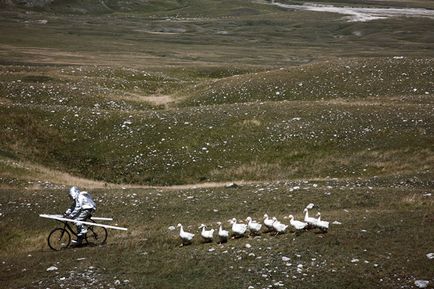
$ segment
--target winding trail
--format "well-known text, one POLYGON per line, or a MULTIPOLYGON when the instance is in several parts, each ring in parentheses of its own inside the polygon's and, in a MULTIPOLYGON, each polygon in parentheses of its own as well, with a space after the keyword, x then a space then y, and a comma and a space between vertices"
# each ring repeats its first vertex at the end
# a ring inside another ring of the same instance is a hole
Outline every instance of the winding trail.
MULTIPOLYGON (((30 189, 42 189, 47 183, 65 187, 74 185, 88 189, 106 188, 113 189, 131 189, 138 188, 147 189, 170 190, 198 189, 203 188, 212 188, 225 187, 231 183, 235 183, 238 185, 245 185, 249 184, 264 183, 259 181, 248 181, 240 180, 224 182, 207 182, 192 184, 165 186, 136 185, 128 184, 118 184, 99 181, 84 178, 71 175, 71 174, 45 167, 41 165, 25 161, 17 161, 5 158, 0 158, 0 165, 17 169, 20 169, 27 173, 23 178, 25 180, 30 184, 25 188, 30 189)), ((9 188, 14 186, 7 186, 1 183, 0 184, 0 188, 9 188)), ((0 173, 0 177, 5 176, 0 173)))
POLYGON ((434 10, 418 8, 379 8, 357 7, 339 6, 316 4, 309 4, 299 5, 285 4, 273 1, 269 4, 282 8, 294 10, 301 10, 319 12, 324 12, 348 15, 343 18, 349 22, 366 22, 374 20, 385 19, 393 17, 425 17, 434 19, 434 10))

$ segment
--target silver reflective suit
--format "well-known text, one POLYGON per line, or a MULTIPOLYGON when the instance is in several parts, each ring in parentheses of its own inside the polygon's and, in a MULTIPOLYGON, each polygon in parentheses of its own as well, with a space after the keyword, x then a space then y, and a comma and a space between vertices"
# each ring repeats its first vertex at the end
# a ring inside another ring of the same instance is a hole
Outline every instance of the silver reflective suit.
MULTIPOLYGON (((88 219, 96 209, 96 205, 92 198, 91 194, 85 191, 81 191, 76 187, 71 187, 69 194, 72 199, 73 199, 73 203, 69 209, 65 213, 65 217, 73 219, 79 221, 84 221, 88 219)), ((84 236, 87 232, 87 226, 81 223, 77 223, 77 234, 78 236, 77 243, 80 244, 84 236)))

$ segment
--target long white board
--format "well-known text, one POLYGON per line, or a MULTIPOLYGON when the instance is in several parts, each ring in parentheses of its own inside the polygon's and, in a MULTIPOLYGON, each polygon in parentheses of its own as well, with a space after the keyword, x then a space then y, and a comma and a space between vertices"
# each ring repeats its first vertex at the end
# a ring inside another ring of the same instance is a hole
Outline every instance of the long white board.
POLYGON ((56 220, 70 222, 77 224, 78 223, 94 226, 98 226, 110 229, 121 230, 127 231, 129 229, 122 227, 114 226, 103 224, 95 223, 91 222, 79 221, 71 219, 66 218, 62 217, 64 216, 58 215, 40 214, 39 216, 43 218, 51 219, 56 220))
POLYGON ((92 220, 108 221, 113 221, 113 218, 101 217, 91 217, 92 220))
MULTIPOLYGON (((113 221, 113 218, 105 217, 96 217, 92 216, 91 219, 97 221, 97 220, 100 221, 113 221)), ((45 215, 55 217, 63 218, 63 215, 55 214, 50 215, 46 214, 43 215, 45 215)))

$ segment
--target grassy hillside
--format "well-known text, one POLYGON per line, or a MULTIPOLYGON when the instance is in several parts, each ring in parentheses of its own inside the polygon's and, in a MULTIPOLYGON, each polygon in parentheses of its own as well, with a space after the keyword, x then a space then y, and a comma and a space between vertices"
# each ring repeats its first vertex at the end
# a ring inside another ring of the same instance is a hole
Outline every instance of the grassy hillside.
POLYGON ((19 190, 2 190, 0 195, 1 213, 0 227, 3 233, 0 238, 2 260, 0 277, 5 288, 49 288, 73 286, 82 287, 87 286, 115 288, 202 288, 205 283, 208 288, 287 288, 333 288, 379 288, 414 287, 414 280, 433 280, 431 261, 425 255, 432 251, 433 217, 433 201, 425 192, 432 187, 432 183, 425 183, 420 179, 399 179, 389 180, 379 178, 368 181, 292 181, 276 183, 265 183, 233 189, 196 189, 167 191, 147 190, 95 190, 94 195, 99 207, 98 216, 114 216, 116 224, 129 227, 129 232, 110 231, 107 245, 100 247, 87 247, 50 253, 45 240, 50 230, 56 226, 55 222, 36 217, 39 212, 60 212, 67 204, 64 190, 25 191, 19 190), (328 234, 320 234, 315 230, 296 235, 291 232, 277 236, 265 233, 260 236, 233 240, 219 246, 215 242, 203 245, 198 237, 191 246, 180 247, 176 232, 168 228, 182 222, 188 231, 199 234, 198 226, 203 223, 215 228, 218 220, 228 229, 227 219, 234 217, 243 219, 249 215, 258 219, 266 212, 288 223, 284 217, 293 214, 300 220, 302 208, 311 201, 320 206, 323 219, 342 224, 332 224, 328 234), (58 267, 58 271, 46 272, 50 266, 58 267))
POLYGON ((433 121, 432 108, 433 67, 431 59, 396 58, 331 60, 292 68, 253 73, 237 69, 180 70, 174 69, 161 72, 133 69, 82 67, 34 67, 4 66, 0 87, 5 105, 1 107, 2 130, 6 132, 1 141, 2 155, 9 158, 27 160, 83 177, 113 183, 161 184, 166 185, 193 183, 204 181, 229 181, 233 179, 264 180, 307 177, 312 178, 415 174, 430 170, 433 159, 431 146, 433 121))
MULTIPOLYGON (((433 212, 434 44, 433 19, 403 17, 364 22, 347 22, 343 15, 277 8, 266 1, 167 0, 45 1, 0 1, 0 232, 0 288, 389 288, 414 288, 414 281, 422 279, 434 284, 432 262, 426 255, 432 252, 433 212), (67 187, 73 185, 91 191, 98 202, 98 216, 114 217, 112 224, 129 227, 129 232, 110 231, 107 245, 50 252, 45 240, 55 223, 38 217, 40 213, 62 213, 68 206, 67 187), (333 223, 327 235, 314 230, 295 235, 292 231, 276 236, 264 232, 261 236, 231 240, 224 245, 204 244, 197 237, 191 246, 181 247, 173 226, 181 223, 198 237, 201 222, 215 229, 219 220, 229 229, 228 218, 244 219, 249 215, 260 221, 265 212, 287 224, 289 213, 302 220, 302 208, 311 201, 318 205, 324 219, 333 223), (225 186, 233 181, 240 186, 225 186), (46 269, 56 265, 56 272, 46 269)), ((317 1, 321 3, 378 7, 419 7, 433 9, 432 1, 337 1, 317 1)))
POLYGON ((432 59, 421 59, 398 57, 389 58, 337 59, 279 70, 248 74, 206 82, 185 92, 189 97, 183 102, 187 105, 203 105, 260 101, 305 100, 323 100, 340 98, 347 101, 368 98, 380 100, 391 97, 426 96, 432 93, 434 74, 432 59))

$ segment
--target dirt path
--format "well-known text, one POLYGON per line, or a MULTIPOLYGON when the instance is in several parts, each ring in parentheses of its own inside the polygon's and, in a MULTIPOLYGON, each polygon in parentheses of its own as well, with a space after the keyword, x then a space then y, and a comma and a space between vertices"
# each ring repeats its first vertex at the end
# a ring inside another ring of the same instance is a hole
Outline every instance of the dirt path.
MULTIPOLYGON (((87 189, 106 188, 118 189, 139 188, 147 189, 170 190, 196 189, 203 188, 212 188, 230 186, 233 184, 242 185, 260 183, 260 182, 247 181, 239 180, 231 182, 208 182, 193 184, 166 186, 133 185, 129 184, 117 184, 93 180, 75 176, 65 172, 48 168, 38 164, 33 163, 0 158, 0 165, 11 168, 18 169, 24 172, 21 179, 28 181, 32 184, 27 187, 29 189, 41 189, 41 184, 48 183, 64 186, 76 186, 87 189)), ((10 188, 10 185, 5 185, 0 183, 0 188, 10 188)), ((0 173, 0 177, 15 177, 12 175, 6 175, 0 173)))

